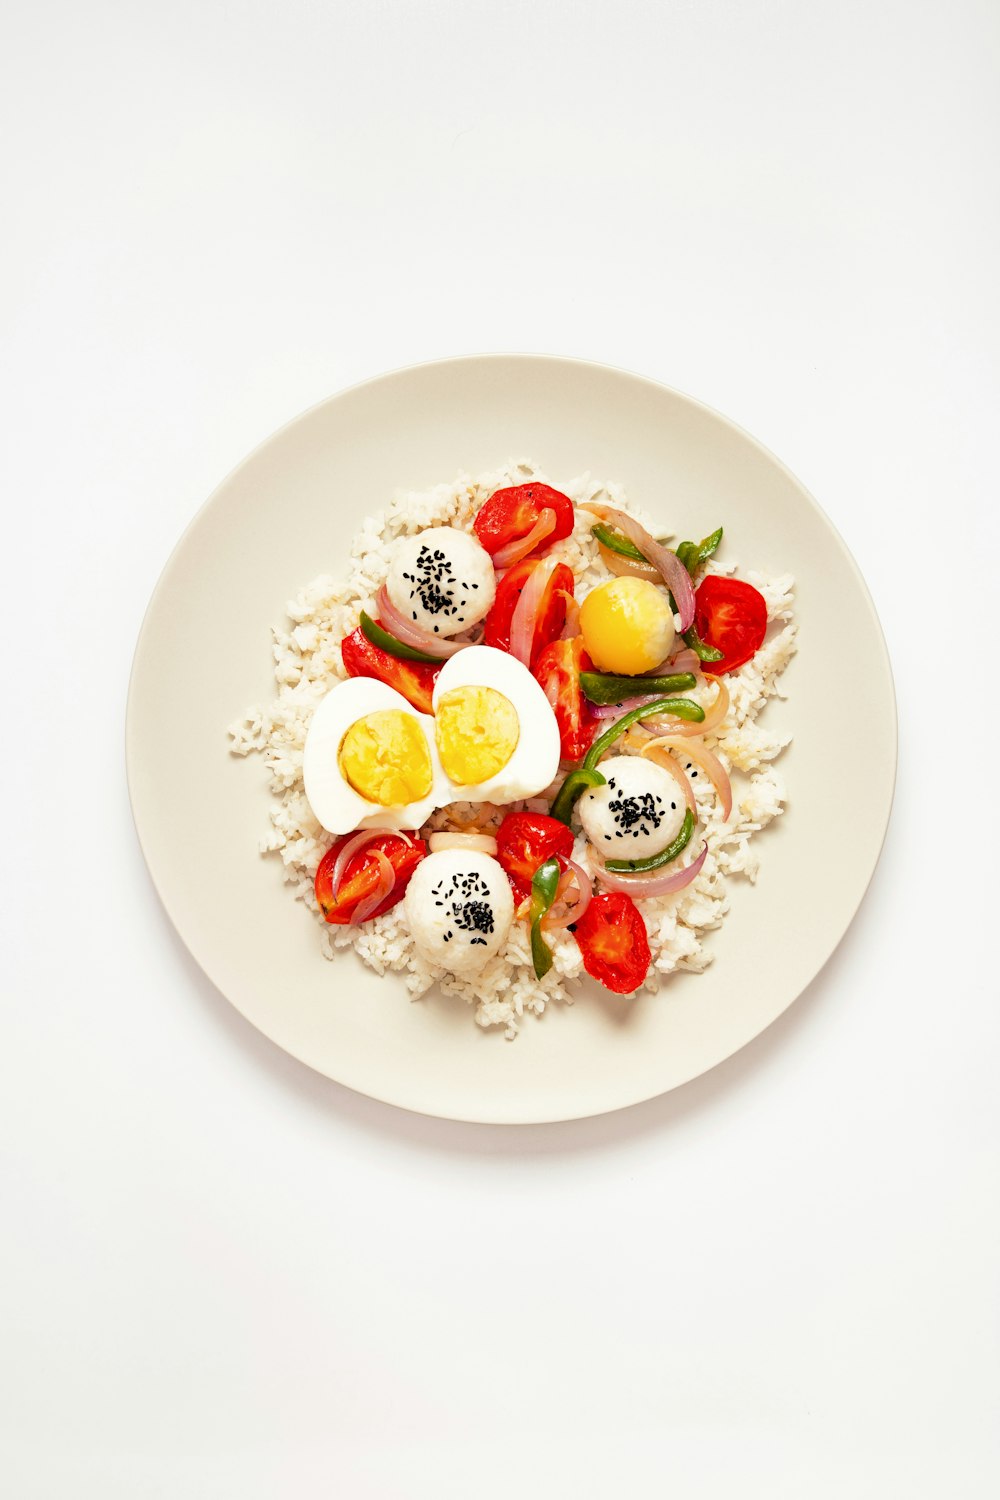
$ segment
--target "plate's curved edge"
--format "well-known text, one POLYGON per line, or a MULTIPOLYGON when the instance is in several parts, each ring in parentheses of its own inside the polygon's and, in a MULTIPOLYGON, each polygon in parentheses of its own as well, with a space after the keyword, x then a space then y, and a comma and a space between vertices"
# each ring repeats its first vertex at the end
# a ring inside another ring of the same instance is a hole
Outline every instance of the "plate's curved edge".
POLYGON ((598 1117, 643 1105, 714 1071, 773 1026, 817 979, 845 938, 870 887, 882 855, 894 804, 898 765, 898 705, 891 659, 882 625, 864 575, 842 535, 810 491, 777 455, 737 422, 694 396, 634 371, 575 356, 518 352, 490 352, 417 362, 373 375, 325 396, 277 427, 227 472, 196 511, 176 541, 155 583, 140 624, 128 680, 124 733, 125 770, 131 812, 140 851, 159 901, 178 937, 215 990, 257 1032, 316 1074, 377 1102, 427 1117, 474 1125, 546 1125, 598 1117), (880 645, 880 663, 888 685, 892 744, 889 785, 875 855, 850 916, 805 983, 766 1024, 711 1063, 675 1080, 667 1089, 654 1091, 603 1106, 570 1113, 494 1114, 473 1116, 428 1108, 424 1104, 397 1096, 392 1099, 367 1086, 332 1077, 251 1019, 223 989, 198 955, 187 945, 153 869, 142 834, 136 803, 132 765, 134 685, 137 677, 147 625, 188 538, 218 496, 245 469, 251 466, 263 450, 331 403, 366 387, 427 369, 469 363, 498 363, 506 361, 540 362, 577 366, 628 379, 663 393, 713 418, 734 432, 783 474, 823 521, 837 543, 859 587, 880 645))

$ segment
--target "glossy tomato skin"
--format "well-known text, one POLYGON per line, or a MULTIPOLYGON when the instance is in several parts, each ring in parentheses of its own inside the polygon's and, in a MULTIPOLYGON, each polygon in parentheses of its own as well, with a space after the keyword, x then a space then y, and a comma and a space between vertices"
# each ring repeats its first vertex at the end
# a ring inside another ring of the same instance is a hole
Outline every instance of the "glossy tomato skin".
MULTIPOLYGON (((512 566, 498 583, 495 600, 486 618, 484 632, 484 644, 509 652, 512 619, 521 594, 532 572, 538 565, 538 559, 530 558, 512 566)), ((566 595, 573 596, 575 579, 568 565, 560 563, 555 567, 545 589, 532 641, 531 661, 532 667, 544 648, 559 636, 565 624, 567 611, 566 595)))
POLYGON ((533 667, 533 672, 554 711, 560 731, 561 759, 574 763, 582 760, 598 731, 599 724, 580 688, 580 671, 593 670, 593 665, 583 648, 582 636, 567 640, 555 640, 544 648, 533 667))
POLYGON ((562 863, 572 857, 574 839, 571 830, 563 823, 546 815, 527 811, 506 814, 497 833, 497 859, 507 874, 516 898, 523 899, 530 896, 532 878, 538 867, 554 856, 562 863))
POLYGON ((392 656, 368 640, 359 627, 343 639, 341 650, 345 669, 350 677, 364 676, 378 679, 401 693, 414 708, 429 715, 432 711, 432 693, 441 666, 413 662, 392 656))
POLYGON ((634 902, 626 893, 606 892, 595 896, 573 929, 587 973, 616 994, 633 994, 645 979, 652 958, 644 921, 634 902))
POLYGON ((767 607, 763 597, 750 583, 709 573, 696 590, 694 627, 701 641, 723 652, 722 660, 705 664, 706 671, 716 675, 732 671, 751 659, 763 642, 767 627, 767 607))
POLYGON ((318 868, 315 881, 315 894, 326 921, 332 924, 347 925, 359 903, 375 890, 378 877, 378 867, 374 857, 376 851, 382 851, 391 862, 395 875, 395 884, 389 895, 370 914, 366 920, 371 920, 389 910, 401 900, 411 877, 428 850, 425 842, 412 834, 407 836, 411 841, 409 847, 399 835, 388 833, 376 836, 350 859, 344 872, 338 896, 334 897, 331 883, 333 868, 340 851, 349 840, 355 836, 353 832, 336 841, 326 853, 318 868))
POLYGON ((556 527, 542 545, 543 549, 571 534, 574 524, 574 506, 568 496, 541 483, 532 482, 495 491, 479 510, 474 522, 474 529, 482 546, 492 555, 506 546, 527 536, 538 520, 543 509, 550 507, 556 514, 556 527))

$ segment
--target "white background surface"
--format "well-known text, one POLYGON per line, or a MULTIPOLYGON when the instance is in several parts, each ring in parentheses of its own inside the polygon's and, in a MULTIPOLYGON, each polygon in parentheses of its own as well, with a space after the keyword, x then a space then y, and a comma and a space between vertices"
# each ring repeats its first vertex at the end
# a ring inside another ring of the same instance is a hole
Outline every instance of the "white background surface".
POLYGON ((994 943, 997 709, 979 669, 993 666, 996 531, 998 12, 994 3, 589 3, 118 3, 10 5, 1 62, 5 723, 4 1000, 0 1068, 4 1230, 0 1250, 0 1491, 12 1497, 675 1497, 992 1497, 997 1487, 997 1018, 994 943), (831 965, 785 1018, 731 1063, 674 1095, 606 1120, 523 1130, 463 1127, 394 1113, 310 1074, 259 1038, 202 979, 167 927, 141 864, 124 791, 121 730, 130 654, 149 592, 176 536, 224 472, 277 425, 342 385, 409 361, 494 348, 576 354, 637 369, 698 396, 744 425, 783 458, 820 500, 855 552, 881 612, 897 674, 902 746, 896 813, 868 901, 831 965))

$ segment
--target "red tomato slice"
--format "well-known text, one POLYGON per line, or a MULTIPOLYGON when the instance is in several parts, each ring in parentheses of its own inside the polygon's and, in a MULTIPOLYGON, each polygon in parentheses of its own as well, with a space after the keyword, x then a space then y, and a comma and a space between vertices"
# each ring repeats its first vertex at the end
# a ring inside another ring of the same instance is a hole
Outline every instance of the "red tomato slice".
POLYGON ((584 651, 581 636, 570 640, 555 640, 544 648, 533 667, 533 672, 555 713, 560 732, 562 760, 577 762, 585 755, 597 733, 598 724, 580 687, 579 675, 582 670, 592 670, 592 663, 584 651))
POLYGON ((544 814, 521 811, 506 815, 497 833, 497 859, 507 874, 517 898, 522 899, 530 895, 532 878, 538 867, 551 857, 559 858, 561 863, 571 858, 574 844, 573 834, 565 824, 544 814))
POLYGON ((392 908, 402 899, 411 876, 427 852, 427 844, 422 840, 410 834, 411 846, 397 835, 389 833, 373 838, 349 860, 342 878, 339 892, 334 896, 331 883, 333 868, 340 850, 355 833, 351 833, 337 840, 324 856, 317 871, 315 882, 316 897, 327 923, 348 925, 357 906, 376 889, 378 881, 378 864, 374 857, 376 851, 382 851, 391 863, 395 876, 395 883, 389 895, 374 909, 366 920, 371 920, 392 908))
POLYGON ((696 590, 694 627, 703 643, 723 652, 722 660, 705 664, 706 671, 715 674, 729 672, 749 661, 764 641, 767 625, 766 601, 754 587, 740 580, 709 573, 696 590))
POLYGON ((345 669, 351 677, 372 677, 384 682, 401 693, 414 708, 429 715, 432 711, 432 693, 441 666, 408 661, 391 655, 369 641, 359 627, 342 641, 342 655, 345 669))
POLYGON ((574 523, 574 507, 569 497, 541 483, 532 482, 495 491, 479 510, 474 522, 474 529, 483 547, 492 555, 506 546, 527 536, 538 520, 543 509, 548 507, 556 512, 555 528, 542 545, 547 548, 552 542, 566 537, 572 532, 574 523))
POLYGON ((636 905, 627 894, 614 892, 596 895, 573 929, 587 973, 616 994, 631 994, 641 985, 648 971, 651 956, 645 925, 636 905))
MULTIPOLYGON (((531 573, 538 564, 538 559, 529 558, 511 567, 499 582, 494 603, 485 620, 484 644, 509 651, 512 618, 521 594, 531 573)), ((559 562, 554 569, 545 590, 538 613, 532 644, 531 660, 533 666, 543 649, 558 637, 566 622, 567 602, 563 594, 574 595, 574 575, 569 567, 559 562)))

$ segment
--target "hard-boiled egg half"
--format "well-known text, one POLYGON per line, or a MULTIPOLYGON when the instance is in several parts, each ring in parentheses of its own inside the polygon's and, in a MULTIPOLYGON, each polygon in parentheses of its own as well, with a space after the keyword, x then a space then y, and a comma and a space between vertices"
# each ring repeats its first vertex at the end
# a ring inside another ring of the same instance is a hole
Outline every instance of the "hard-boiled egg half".
POLYGON ((338 683, 318 704, 306 738, 303 769, 306 796, 317 819, 329 831, 339 835, 364 827, 418 828, 434 809, 454 799, 438 761, 432 717, 419 713, 396 690, 373 678, 357 677, 338 683))
POLYGON ((513 656, 492 647, 470 646, 451 657, 441 670, 433 694, 434 730, 441 766, 454 790, 453 800, 506 802, 534 796, 549 786, 559 770, 560 740, 557 722, 543 690, 525 666, 513 656))
POLYGON ((455 801, 509 801, 534 796, 550 785, 558 770, 560 745, 557 721, 541 687, 521 663, 501 650, 471 645, 450 658, 441 669, 433 696, 434 717, 418 713, 397 691, 376 679, 357 677, 339 683, 319 702, 306 737, 303 771, 306 795, 315 816, 327 830, 339 835, 364 827, 419 828, 435 809, 455 801))

